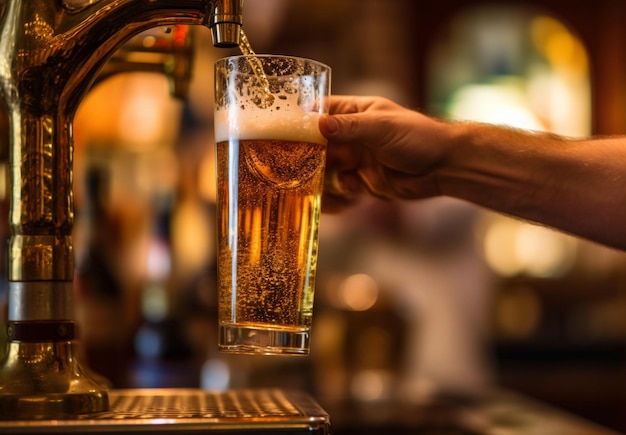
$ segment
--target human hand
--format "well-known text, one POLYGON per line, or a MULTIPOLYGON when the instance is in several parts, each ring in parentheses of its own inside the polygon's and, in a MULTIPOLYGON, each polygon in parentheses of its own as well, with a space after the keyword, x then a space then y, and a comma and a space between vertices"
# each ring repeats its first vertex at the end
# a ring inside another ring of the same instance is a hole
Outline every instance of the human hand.
POLYGON ((437 185, 436 170, 444 159, 448 134, 445 123, 427 117, 417 112, 405 108, 385 98, 377 97, 333 96, 329 99, 330 115, 322 116, 319 123, 322 134, 328 139, 326 177, 323 206, 325 211, 338 211, 350 204, 364 191, 383 199, 413 199, 429 197, 441 194, 437 185))

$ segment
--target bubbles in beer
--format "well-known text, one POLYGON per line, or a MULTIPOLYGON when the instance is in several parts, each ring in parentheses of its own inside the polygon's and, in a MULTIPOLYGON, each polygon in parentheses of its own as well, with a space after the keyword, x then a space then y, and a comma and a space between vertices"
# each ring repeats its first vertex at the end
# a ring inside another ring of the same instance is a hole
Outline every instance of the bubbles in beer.
POLYGON ((236 215, 225 213, 220 214, 219 248, 220 288, 220 322, 242 324, 262 324, 285 328, 304 328, 311 325, 317 245, 317 234, 325 152, 325 144, 269 140, 242 140, 218 143, 218 202, 224 209, 230 204, 237 204, 236 215), (236 185, 228 183, 228 168, 238 167, 236 185), (235 306, 230 302, 233 291, 237 293, 235 306), (301 156, 305 161, 295 163, 301 156))
POLYGON ((278 188, 292 188, 305 183, 318 172, 323 163, 324 155, 319 144, 299 144, 290 142, 270 140, 268 141, 251 141, 242 151, 248 167, 252 172, 257 174, 260 179, 270 183, 278 188))

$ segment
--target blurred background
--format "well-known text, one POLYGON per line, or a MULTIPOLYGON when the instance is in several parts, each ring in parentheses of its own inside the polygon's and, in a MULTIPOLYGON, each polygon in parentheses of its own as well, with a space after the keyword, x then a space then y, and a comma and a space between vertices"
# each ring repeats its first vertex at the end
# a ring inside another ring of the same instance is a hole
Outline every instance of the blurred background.
MULTIPOLYGON (((496 387, 521 393, 621 431, 626 431, 626 254, 446 198, 415 202, 381 202, 367 197, 343 214, 322 216, 312 354, 305 358, 223 356, 216 349, 215 178, 212 122, 213 62, 236 51, 213 49, 208 28, 190 30, 194 42, 189 89, 184 98, 174 98, 164 73, 120 73, 98 83, 88 94, 75 119, 75 197, 76 309, 81 331, 81 348, 88 366, 110 379, 115 388, 160 387, 198 387, 214 389, 274 386, 307 390, 329 409, 339 403, 424 403, 440 395, 471 396, 496 387)), ((622 0, 557 0, 517 1, 441 0, 432 2, 407 0, 245 0, 245 31, 255 52, 305 56, 327 63, 333 68, 333 94, 379 94, 435 116, 450 119, 470 119, 573 136, 626 133, 626 6, 622 0)), ((1 206, 7 211, 6 185, 1 206)))

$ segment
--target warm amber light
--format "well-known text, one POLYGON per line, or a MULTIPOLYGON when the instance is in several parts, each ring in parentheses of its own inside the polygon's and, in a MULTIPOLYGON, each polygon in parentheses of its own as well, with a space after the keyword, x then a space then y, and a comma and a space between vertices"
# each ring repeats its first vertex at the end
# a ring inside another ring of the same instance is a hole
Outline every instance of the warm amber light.
POLYGON ((542 227, 504 217, 496 217, 487 225, 483 238, 483 249, 487 264, 497 273, 502 276, 511 276, 522 274, 540 278, 553 278, 561 276, 569 271, 573 266, 576 258, 577 248, 577 241, 573 238, 564 234, 542 227))
POLYGON ((364 311, 370 309, 377 301, 379 292, 378 285, 372 277, 366 274, 354 274, 346 278, 341 284, 339 288, 339 297, 344 307, 354 311, 364 311))

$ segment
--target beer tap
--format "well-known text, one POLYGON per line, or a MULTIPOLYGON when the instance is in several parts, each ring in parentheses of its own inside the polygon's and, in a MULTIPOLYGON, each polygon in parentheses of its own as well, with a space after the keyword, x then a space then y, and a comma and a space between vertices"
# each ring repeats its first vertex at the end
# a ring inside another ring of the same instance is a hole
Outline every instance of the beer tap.
POLYGON ((242 20, 242 0, 26 0, 0 0, 0 90, 2 110, 8 112, 10 157, 10 222, 8 308, 8 348, 0 370, 0 418, 17 419, 58 418, 101 412, 109 408, 107 386, 78 361, 75 347, 76 327, 73 317, 73 279, 74 263, 71 233, 74 219, 72 185, 73 118, 82 99, 111 55, 130 38, 150 28, 171 25, 203 25, 211 27, 214 45, 220 47, 238 46, 242 20))

